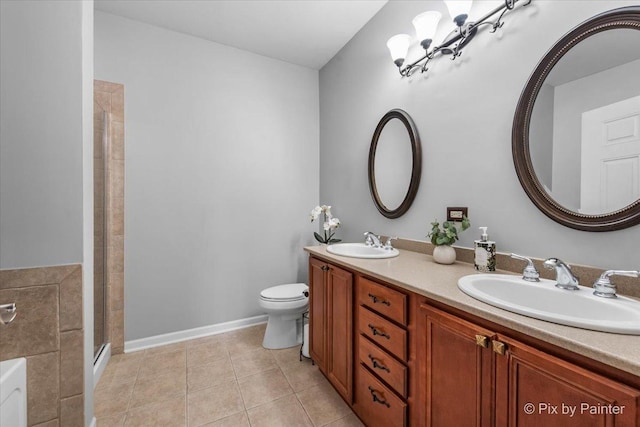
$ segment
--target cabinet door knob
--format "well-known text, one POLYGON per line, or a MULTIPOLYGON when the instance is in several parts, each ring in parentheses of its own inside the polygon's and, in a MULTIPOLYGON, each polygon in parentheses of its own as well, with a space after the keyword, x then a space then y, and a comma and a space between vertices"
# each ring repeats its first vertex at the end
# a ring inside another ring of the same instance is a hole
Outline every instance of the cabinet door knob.
POLYGON ((484 348, 488 348, 489 344, 489 338, 483 335, 477 334, 475 336, 476 344, 484 348))
POLYGON ((507 345, 502 342, 496 340, 492 340, 492 348, 494 352, 500 355, 504 355, 506 351, 506 346, 507 345))
POLYGON ((387 306, 390 306, 391 304, 390 302, 377 296, 370 293, 368 293, 368 295, 372 300, 373 303, 380 303, 387 306))
POLYGON ((382 399, 377 395, 378 391, 374 389, 370 386, 368 386, 368 390, 371 392, 373 402, 375 402, 383 405, 387 407, 389 409, 390 405, 386 400, 382 399))
POLYGON ((331 268, 326 265, 323 265, 321 268, 322 271, 329 271, 330 269, 331 268))
POLYGON ((370 324, 368 324, 368 326, 374 336, 379 336, 383 337, 387 339, 390 339, 390 335, 389 335, 384 332, 379 331, 376 327, 370 324))
POLYGON ((387 372, 390 373, 390 369, 386 366, 378 362, 376 358, 375 358, 370 354, 368 354, 368 357, 371 361, 374 368, 382 370, 387 372))

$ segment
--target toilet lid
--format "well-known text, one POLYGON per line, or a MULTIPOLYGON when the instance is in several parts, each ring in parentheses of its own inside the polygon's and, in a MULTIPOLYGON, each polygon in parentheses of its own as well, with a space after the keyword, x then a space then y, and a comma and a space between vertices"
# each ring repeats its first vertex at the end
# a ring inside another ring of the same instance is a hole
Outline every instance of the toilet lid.
POLYGON ((298 283, 294 284, 288 284, 271 287, 263 290, 260 295, 263 299, 285 301, 297 300, 307 298, 304 293, 304 292, 308 291, 308 286, 303 283, 298 283))

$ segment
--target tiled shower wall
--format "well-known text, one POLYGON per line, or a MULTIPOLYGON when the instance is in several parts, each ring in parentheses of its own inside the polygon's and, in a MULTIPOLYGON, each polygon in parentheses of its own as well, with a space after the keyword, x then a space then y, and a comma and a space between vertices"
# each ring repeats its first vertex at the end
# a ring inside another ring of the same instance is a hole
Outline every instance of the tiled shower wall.
MULTIPOLYGON (((97 295, 103 292, 102 288, 103 272, 105 273, 106 295, 105 314, 101 311, 103 307, 97 307, 94 312, 94 317, 102 316, 106 320, 105 333, 105 341, 111 343, 111 354, 118 354, 124 352, 124 85, 96 80, 94 84, 94 161, 96 165, 106 165, 106 205, 102 206, 98 201, 94 205, 95 240, 94 265, 94 294, 97 295), (109 137, 105 163, 102 158, 103 111, 109 114, 106 123, 109 137), (106 236, 103 237, 97 228, 102 226, 102 215, 100 209, 104 209, 104 219, 106 223, 106 236), (106 266, 103 270, 104 264, 102 250, 106 246, 106 266), (106 238, 106 245, 104 247, 102 238, 106 238)), ((94 181, 97 185, 105 179, 104 169, 94 167, 94 181)))
POLYGON ((0 361, 24 356, 27 360, 28 426, 58 426, 79 427, 84 425, 84 409, 83 316, 82 269, 80 265, 65 265, 61 266, 0 271, 0 303, 16 303, 17 315, 14 321, 7 325, 0 325, 0 361))

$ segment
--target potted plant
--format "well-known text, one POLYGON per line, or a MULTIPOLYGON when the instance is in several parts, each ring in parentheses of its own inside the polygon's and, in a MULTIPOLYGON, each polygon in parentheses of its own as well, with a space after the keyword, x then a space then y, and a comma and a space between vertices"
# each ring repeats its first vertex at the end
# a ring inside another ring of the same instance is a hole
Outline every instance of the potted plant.
POLYGON ((340 225, 340 220, 332 215, 331 210, 331 206, 323 205, 321 206, 317 206, 310 212, 310 219, 312 223, 322 214, 324 219, 323 226, 323 236, 316 232, 314 234, 315 239, 322 244, 328 244, 337 243, 342 240, 333 238, 335 231, 340 225))
MULTIPOLYGON (((447 221, 443 222, 441 227, 438 221, 436 220, 431 223, 432 228, 427 237, 429 237, 431 242, 434 246, 433 255, 435 262, 442 264, 452 264, 456 259, 456 254, 455 250, 451 245, 459 239, 458 234, 458 230, 456 223, 447 221)), ((467 217, 464 216, 460 226, 461 227, 460 232, 470 228, 470 223, 467 217)))

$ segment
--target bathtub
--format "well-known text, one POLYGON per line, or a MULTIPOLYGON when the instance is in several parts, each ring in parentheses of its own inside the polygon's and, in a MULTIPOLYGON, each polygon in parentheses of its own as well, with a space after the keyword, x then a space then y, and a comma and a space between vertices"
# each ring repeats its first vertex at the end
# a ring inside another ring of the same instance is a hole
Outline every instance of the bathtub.
POLYGON ((18 358, 0 362, 0 426, 23 427, 27 427, 27 400, 26 377, 26 358, 18 358))

